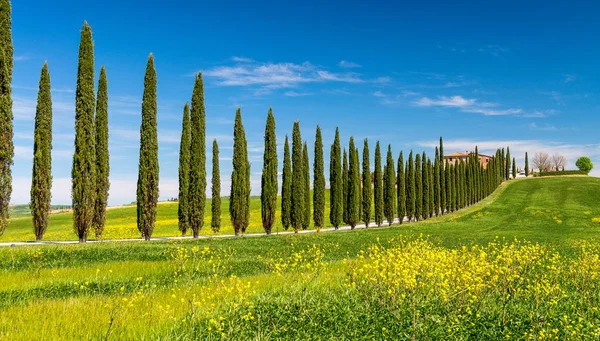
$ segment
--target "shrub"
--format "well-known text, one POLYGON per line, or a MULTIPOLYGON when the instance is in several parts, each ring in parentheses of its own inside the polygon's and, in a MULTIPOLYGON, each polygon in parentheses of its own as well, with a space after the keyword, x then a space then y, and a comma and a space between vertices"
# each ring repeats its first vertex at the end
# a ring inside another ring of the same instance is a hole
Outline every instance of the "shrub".
POLYGON ((575 175, 588 175, 588 171, 580 170, 568 170, 564 171, 546 172, 540 172, 535 174, 536 177, 554 176, 575 175))
POLYGON ((589 157, 583 156, 576 161, 576 165, 579 169, 579 170, 588 172, 592 170, 593 168, 593 164, 590 159, 589 157))

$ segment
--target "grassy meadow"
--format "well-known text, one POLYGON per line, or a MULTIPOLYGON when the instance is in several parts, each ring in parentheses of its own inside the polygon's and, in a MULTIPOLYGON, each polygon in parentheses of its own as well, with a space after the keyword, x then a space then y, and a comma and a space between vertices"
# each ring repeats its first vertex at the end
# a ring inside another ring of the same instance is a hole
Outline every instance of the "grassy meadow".
MULTIPOLYGON (((93 339, 112 340, 151 339, 155 340, 282 339, 390 340, 488 339, 575 340, 600 338, 600 204, 600 179, 589 177, 519 179, 503 185, 483 202, 452 214, 418 223, 353 231, 245 238, 36 246, 0 248, 0 339, 30 340, 69 339, 93 339)), ((112 229, 137 236, 134 207, 110 210, 106 239, 112 229)), ((161 204, 156 234, 176 235, 176 204, 161 204)), ((47 239, 72 238, 69 214, 56 214, 48 231, 47 239)), ((260 210, 254 200, 250 233, 260 231, 260 210)), ((15 218, 2 239, 18 237, 15 218)), ((23 222, 23 236, 30 232, 23 222)))

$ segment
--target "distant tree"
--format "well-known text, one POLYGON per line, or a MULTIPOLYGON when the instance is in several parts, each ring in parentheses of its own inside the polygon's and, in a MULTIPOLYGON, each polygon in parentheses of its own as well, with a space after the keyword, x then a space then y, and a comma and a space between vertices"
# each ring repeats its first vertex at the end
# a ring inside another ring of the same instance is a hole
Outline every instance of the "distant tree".
POLYGON ((379 140, 376 144, 375 155, 374 182, 374 206, 375 210, 374 212, 375 222, 379 227, 382 225, 384 218, 384 198, 383 183, 382 164, 380 147, 379 140))
POLYGON ((445 169, 446 191, 446 197, 447 195, 446 203, 447 207, 447 212, 452 212, 453 210, 453 203, 452 199, 453 197, 452 193, 453 189, 452 182, 452 173, 453 175, 452 167, 453 167, 447 160, 446 162, 445 169))
POLYGON ((403 152, 401 151, 398 158, 398 167, 396 180, 397 184, 397 207, 399 222, 401 225, 403 222, 403 220, 406 215, 406 189, 405 172, 403 156, 403 152))
POLYGON ((506 165, 505 174, 505 178, 507 181, 510 177, 511 165, 511 160, 510 151, 509 147, 507 147, 506 158, 506 165))
POLYGON ((137 221, 138 229, 145 240, 150 240, 152 234, 155 226, 157 205, 159 193, 158 133, 157 132, 157 101, 156 97, 157 83, 156 73, 154 65, 154 56, 150 54, 147 65, 144 85, 144 89, 142 105, 142 123, 140 129, 140 145, 139 168, 137 187, 137 221))
POLYGON ((295 121, 293 129, 292 150, 292 173, 291 212, 291 223, 296 233, 301 229, 304 221, 305 202, 304 179, 304 172, 303 149, 302 140, 300 130, 299 121, 295 121))
POLYGON ((423 185, 422 178, 421 159, 421 155, 418 153, 416 153, 415 162, 415 220, 417 221, 421 218, 423 211, 423 185))
POLYGON ((533 166, 538 169, 539 172, 546 172, 551 171, 552 167, 551 161, 550 161, 548 153, 544 152, 536 152, 532 161, 533 162, 533 166))
POLYGON ((231 180, 230 205, 229 210, 231 219, 235 234, 237 237, 240 233, 244 233, 249 223, 250 201, 250 165, 248 159, 247 144, 244 127, 242 121, 241 110, 238 106, 236 113, 234 128, 234 134, 233 157, 232 161, 233 165, 231 180))
POLYGON ((369 140, 365 139, 363 149, 362 172, 362 219, 366 227, 368 227, 371 219, 372 199, 372 190, 371 186, 372 180, 371 176, 370 161, 369 148, 368 141, 369 140))
POLYGON ((178 207, 178 226, 182 236, 185 236, 187 231, 190 227, 189 214, 189 205, 188 201, 190 168, 190 156, 191 134, 190 119, 189 104, 186 102, 183 115, 182 124, 182 133, 180 142, 179 163, 179 184, 178 207))
POLYGON ((291 224, 291 202, 292 180, 292 172, 290 151, 288 138, 287 134, 285 138, 284 149, 283 174, 282 175, 282 204, 281 212, 282 224, 285 230, 288 230, 291 224))
POLYGON ((349 149, 349 160, 348 179, 347 183, 348 187, 347 208, 348 219, 347 223, 351 226, 352 230, 357 225, 360 219, 360 206, 359 202, 361 194, 359 181, 360 177, 360 171, 358 159, 358 154, 354 142, 354 138, 350 136, 349 149))
POLYGON ((414 166, 413 153, 411 149, 407 162, 406 183, 406 214, 410 223, 414 217, 416 218, 415 212, 416 206, 415 208, 416 199, 415 170, 414 166))
POLYGON ((341 152, 341 148, 338 127, 336 130, 334 142, 331 147, 330 158, 330 221, 336 230, 341 225, 343 217, 343 186, 341 152))
POLYGON ((439 164, 439 168, 440 177, 439 181, 440 191, 440 212, 443 216, 447 208, 447 204, 446 183, 445 176, 446 176, 444 164, 444 156, 442 139, 440 136, 439 164))
POLYGON ((325 223, 324 221, 325 203, 325 180, 324 167, 323 144, 320 126, 317 126, 315 143, 314 148, 314 160, 313 191, 313 219, 315 228, 319 229, 323 227, 325 223))
POLYGON ((434 184, 433 182, 434 204, 434 213, 437 217, 440 213, 441 199, 440 174, 440 160, 439 151, 436 146, 435 152, 435 156, 433 168, 433 172, 434 174, 433 178, 434 184))
POLYGON ((104 229, 110 184, 109 178, 110 168, 109 162, 108 129, 108 88, 106 70, 104 66, 101 69, 98 86, 95 126, 96 176, 95 214, 93 220, 93 226, 97 240, 100 239, 104 229))
POLYGON ((190 226, 193 232, 193 237, 197 239, 204 224, 204 220, 206 197, 206 124, 203 79, 202 74, 200 71, 196 76, 192 95, 191 110, 191 124, 190 165, 190 182, 188 195, 189 205, 190 226))
POLYGON ((557 171, 559 171, 565 167, 567 163, 567 161, 565 157, 561 155, 557 154, 553 154, 552 156, 552 160, 553 168, 557 171))
POLYGON ((216 138, 213 141, 212 174, 212 180, 211 213, 211 227, 214 233, 219 232, 221 223, 221 199, 220 176, 219 151, 218 144, 216 138))
POLYGON ((429 188, 429 170, 427 166, 427 159, 426 154, 427 153, 423 152, 422 157, 422 169, 421 167, 422 175, 422 204, 423 202, 422 209, 422 217, 424 220, 428 218, 429 206, 430 189, 429 188))
POLYGON ((308 152, 308 147, 305 141, 303 148, 303 173, 304 195, 304 218, 302 224, 302 228, 306 229, 310 226, 311 214, 310 184, 310 166, 308 152))
POLYGON ((429 199, 428 208, 429 208, 428 213, 430 218, 432 217, 435 209, 435 205, 434 200, 435 200, 434 185, 434 169, 432 163, 430 159, 428 159, 427 164, 428 172, 429 192, 429 196, 428 201, 429 199))
POLYGON ((348 157, 347 152, 345 147, 343 150, 343 160, 342 167, 343 181, 343 220, 345 224, 349 224, 348 215, 348 200, 349 202, 348 196, 349 190, 348 192, 349 186, 349 172, 348 157))
POLYGON ((512 175, 513 179, 516 179, 516 163, 515 158, 513 158, 512 167, 512 175))
POLYGON ((266 234, 270 236, 275 221, 278 190, 278 185, 277 180, 278 174, 277 144, 275 129, 275 119, 271 108, 269 108, 265 130, 264 143, 263 169, 261 179, 261 210, 262 224, 266 234))
POLYGON ((50 210, 52 178, 51 169, 52 164, 51 160, 52 140, 52 109, 50 77, 47 61, 41 70, 35 118, 34 135, 33 164, 30 208, 33 218, 33 224, 36 240, 42 240, 44 234, 47 229, 48 221, 48 215, 50 210))
POLYGON ((525 176, 528 176, 529 174, 529 167, 528 154, 526 151, 525 156, 525 176))
POLYGON ((592 170, 593 168, 594 167, 592 162, 589 157, 583 156, 579 158, 578 158, 576 162, 576 166, 580 169, 579 170, 588 172, 592 170))
POLYGON ((395 185, 396 185, 394 160, 391 149, 391 145, 388 145, 388 149, 384 177, 384 213, 389 225, 393 223, 396 210, 396 192, 395 185))

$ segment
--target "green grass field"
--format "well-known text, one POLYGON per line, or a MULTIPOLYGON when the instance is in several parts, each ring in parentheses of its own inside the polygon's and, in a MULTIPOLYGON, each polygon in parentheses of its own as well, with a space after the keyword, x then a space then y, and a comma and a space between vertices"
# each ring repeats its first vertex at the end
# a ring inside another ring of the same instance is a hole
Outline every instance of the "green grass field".
MULTIPOLYGON (((370 339, 514 339, 597 340, 600 336, 600 216, 600 179, 589 177, 522 179, 505 184, 484 201, 453 214, 422 222, 384 228, 302 235, 174 241, 134 242, 53 246, 0 248, 0 339, 112 339, 202 340, 223 339, 370 339)), ((136 233, 133 207, 109 211, 109 228, 136 233)), ((161 205, 159 232, 176 236, 176 204, 161 205)), ((48 233, 70 239, 70 216, 57 214, 48 233)), ((2 240, 31 233, 24 222, 18 230, 13 220, 2 240)), ((260 210, 253 201, 252 231, 260 231, 260 210)))

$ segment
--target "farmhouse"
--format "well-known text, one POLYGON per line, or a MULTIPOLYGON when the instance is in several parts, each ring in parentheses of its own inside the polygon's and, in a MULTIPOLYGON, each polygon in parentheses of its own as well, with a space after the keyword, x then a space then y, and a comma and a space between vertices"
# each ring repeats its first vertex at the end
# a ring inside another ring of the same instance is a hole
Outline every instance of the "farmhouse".
MULTIPOLYGON (((473 154, 475 153, 466 151, 465 153, 457 152, 446 155, 444 155, 444 161, 447 161, 450 165, 454 165, 457 162, 461 161, 466 162, 468 157, 473 154)), ((478 156, 480 164, 482 165, 484 169, 486 169, 488 164, 493 157, 491 156, 485 155, 480 153, 478 156)))

